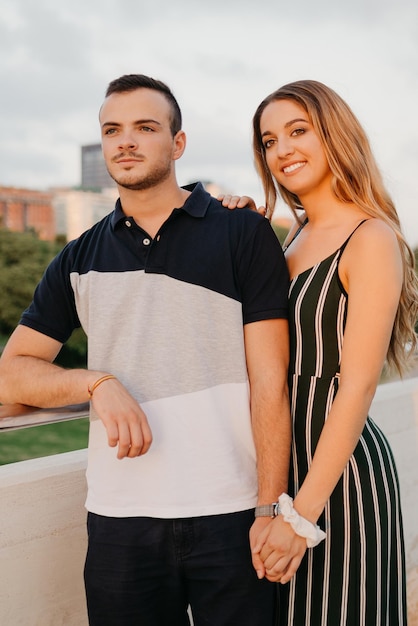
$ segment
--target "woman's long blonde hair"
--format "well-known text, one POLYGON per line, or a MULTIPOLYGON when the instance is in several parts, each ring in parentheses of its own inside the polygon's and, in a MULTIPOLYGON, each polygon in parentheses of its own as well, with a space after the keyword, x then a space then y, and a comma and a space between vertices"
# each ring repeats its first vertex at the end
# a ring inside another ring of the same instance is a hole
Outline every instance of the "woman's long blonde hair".
POLYGON ((280 100, 292 100, 301 106, 307 113, 313 126, 321 141, 332 173, 332 190, 339 200, 356 204, 372 217, 385 221, 396 233, 402 257, 404 274, 401 294, 387 356, 388 364, 397 369, 401 375, 416 354, 417 338, 414 328, 417 320, 418 306, 418 285, 414 255, 401 230, 399 218, 393 202, 384 185, 382 177, 372 152, 366 133, 345 101, 333 90, 320 82, 311 80, 300 80, 283 86, 264 99, 258 107, 253 118, 253 149, 256 168, 261 178, 264 190, 266 207, 269 215, 273 211, 279 194, 291 210, 295 217, 299 221, 297 210, 302 208, 299 198, 281 185, 274 179, 267 165, 260 129, 260 119, 265 108, 272 102, 280 100))

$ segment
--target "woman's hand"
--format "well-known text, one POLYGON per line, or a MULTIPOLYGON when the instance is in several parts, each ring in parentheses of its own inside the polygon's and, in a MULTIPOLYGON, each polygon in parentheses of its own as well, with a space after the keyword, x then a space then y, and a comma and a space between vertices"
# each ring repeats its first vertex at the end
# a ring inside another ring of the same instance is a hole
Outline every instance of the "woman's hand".
POLYGON ((260 562, 263 564, 266 578, 271 582, 279 582, 283 584, 289 582, 296 572, 305 553, 307 548, 306 539, 296 534, 288 523, 279 515, 263 530, 259 533, 252 548, 252 556, 256 569, 260 570, 260 562))
POLYGON ((223 206, 229 209, 244 208, 249 208, 257 212, 266 217, 266 208, 262 206, 257 208, 255 202, 251 197, 247 196, 242 196, 226 194, 221 194, 217 196, 217 200, 221 201, 223 206))

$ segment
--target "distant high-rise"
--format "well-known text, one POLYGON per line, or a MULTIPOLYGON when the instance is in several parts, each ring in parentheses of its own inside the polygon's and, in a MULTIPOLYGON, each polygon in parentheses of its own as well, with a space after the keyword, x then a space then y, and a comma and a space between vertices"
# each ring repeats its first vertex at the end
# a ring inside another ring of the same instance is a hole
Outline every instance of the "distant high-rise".
POLYGON ((102 153, 101 144, 90 144, 81 147, 81 188, 87 190, 97 190, 116 186, 113 180, 110 176, 107 171, 102 153))

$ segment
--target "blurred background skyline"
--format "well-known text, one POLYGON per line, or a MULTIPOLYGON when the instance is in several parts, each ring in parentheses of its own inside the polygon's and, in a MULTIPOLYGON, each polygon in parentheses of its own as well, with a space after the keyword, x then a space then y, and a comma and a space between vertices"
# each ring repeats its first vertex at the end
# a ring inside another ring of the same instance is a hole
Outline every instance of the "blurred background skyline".
MULTIPOLYGON (((101 141, 97 115, 108 82, 125 73, 144 73, 163 80, 171 87, 181 105, 188 142, 186 152, 176 166, 180 185, 199 179, 212 182, 226 191, 253 196, 259 204, 263 202, 262 190, 253 165, 251 149, 251 118, 261 99, 285 82, 306 78, 323 81, 345 98, 366 129, 388 189, 395 201, 407 239, 412 246, 418 246, 418 40, 418 5, 415 0, 353 0, 349 3, 338 0, 301 0, 297 3, 285 3, 278 0, 233 0, 202 3, 195 0, 155 0, 148 2, 129 0, 62 0, 39 0, 30 4, 25 0, 3 0, 0 21, 0 111, 3 124, 0 145, 0 185, 39 189, 80 185, 80 146, 101 141)), ((288 215, 288 209, 278 206, 279 214, 288 215)))

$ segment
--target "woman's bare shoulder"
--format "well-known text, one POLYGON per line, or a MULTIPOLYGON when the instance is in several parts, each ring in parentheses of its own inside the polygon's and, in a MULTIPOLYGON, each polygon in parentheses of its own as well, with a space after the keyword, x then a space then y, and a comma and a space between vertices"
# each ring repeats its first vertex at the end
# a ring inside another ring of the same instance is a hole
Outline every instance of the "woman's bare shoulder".
POLYGON ((362 273, 383 272, 387 272, 389 268, 400 267, 401 263, 401 253, 399 243, 395 231, 389 224, 378 218, 373 218, 367 220, 356 229, 350 239, 342 256, 340 266, 342 272, 348 272, 352 269, 358 268, 362 273))
POLYGON ((381 248, 383 250, 389 248, 398 247, 397 237, 393 228, 387 223, 381 219, 377 218, 371 218, 365 220, 355 231, 350 239, 350 247, 354 249, 363 247, 376 246, 377 249, 381 248))

